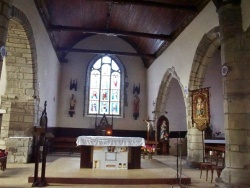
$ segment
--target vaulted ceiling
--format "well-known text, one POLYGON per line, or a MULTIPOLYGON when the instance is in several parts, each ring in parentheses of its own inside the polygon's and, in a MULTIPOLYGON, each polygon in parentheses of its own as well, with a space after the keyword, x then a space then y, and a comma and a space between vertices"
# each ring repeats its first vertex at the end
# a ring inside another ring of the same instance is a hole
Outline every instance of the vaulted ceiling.
POLYGON ((51 40, 60 62, 67 62, 66 55, 70 52, 101 54, 114 54, 120 56, 138 56, 142 58, 145 67, 149 67, 154 61, 176 38, 201 11, 207 5, 210 0, 34 0, 37 8, 41 16, 51 40), (121 38, 126 41, 136 49, 137 53, 131 53, 123 51, 110 51, 105 49, 101 50, 93 49, 77 49, 73 46, 83 39, 93 35, 101 35, 116 36, 121 38))

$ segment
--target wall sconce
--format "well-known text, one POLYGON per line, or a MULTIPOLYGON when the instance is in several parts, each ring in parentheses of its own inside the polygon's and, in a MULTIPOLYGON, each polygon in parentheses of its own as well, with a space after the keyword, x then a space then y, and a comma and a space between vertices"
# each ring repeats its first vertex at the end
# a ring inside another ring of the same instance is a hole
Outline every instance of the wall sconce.
POLYGON ((229 67, 225 65, 223 66, 222 67, 221 72, 223 76, 226 76, 229 70, 229 67))

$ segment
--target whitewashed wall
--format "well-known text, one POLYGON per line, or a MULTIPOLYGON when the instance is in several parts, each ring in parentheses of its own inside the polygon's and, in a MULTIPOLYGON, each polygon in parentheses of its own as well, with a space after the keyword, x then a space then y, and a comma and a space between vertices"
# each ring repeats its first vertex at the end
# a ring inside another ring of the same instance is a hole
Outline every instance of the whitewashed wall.
POLYGON ((56 121, 57 113, 57 96, 60 65, 48 35, 38 12, 33 1, 21 0, 13 0, 13 6, 19 9, 25 14, 29 21, 32 27, 35 40, 37 53, 38 73, 39 92, 40 102, 40 106, 43 107, 44 105, 44 101, 48 101, 47 102, 48 126, 53 127, 57 125, 56 121))
POLYGON ((155 61, 153 65, 150 66, 147 73, 148 81, 148 106, 149 104, 148 113, 152 112, 152 101, 156 99, 158 92, 160 84, 164 74, 168 68, 174 67, 177 74, 180 78, 180 81, 183 87, 188 86, 189 79, 191 68, 196 50, 199 43, 204 34, 211 30, 211 29, 219 25, 218 18, 214 4, 211 1, 204 9, 185 30, 181 34, 159 58, 155 61))
POLYGON ((168 113, 167 112, 166 116, 169 120, 169 131, 187 131, 186 120, 186 114, 184 101, 182 92, 179 84, 177 80, 176 79, 172 79, 170 83, 168 96, 167 97, 166 105, 165 109, 168 113))
MULTIPOLYGON (((216 9, 212 1, 204 8, 204 9, 194 20, 181 34, 170 46, 154 63, 147 71, 148 89, 148 114, 152 116, 151 112, 153 108, 152 103, 156 99, 159 89, 160 84, 164 74, 168 68, 174 67, 176 72, 180 78, 180 81, 183 87, 188 86, 189 78, 195 52, 200 41, 203 35, 215 27, 219 25, 218 16, 216 9)), ((213 114, 211 118, 212 122, 211 123, 215 131, 219 131, 224 133, 223 124, 223 114, 217 112, 224 109, 216 105, 216 100, 220 100, 222 96, 216 96, 212 103, 211 110, 213 114)), ((242 4, 243 30, 249 29, 250 25, 250 1, 246 0, 242 0, 242 4)), ((205 86, 212 85, 209 82, 204 85, 205 86)), ((213 87, 221 87, 221 85, 213 85, 213 87)))
POLYGON ((210 90, 210 122, 211 128, 213 131, 213 133, 217 132, 221 132, 220 137, 224 137, 224 118, 223 99, 224 101, 223 94, 222 76, 221 71, 221 63, 220 50, 218 50, 213 54, 215 55, 211 58, 211 62, 208 68, 205 76, 204 87, 210 87, 209 92, 210 90))
MULTIPOLYGON (((91 54, 83 53, 70 53, 65 57, 68 59, 68 63, 62 64, 61 68, 60 91, 59 107, 58 120, 58 127, 88 128, 94 128, 95 121, 95 117, 83 117, 83 94, 84 90, 86 69, 88 64, 95 55, 91 54), (75 115, 71 118, 68 113, 69 109, 69 105, 70 99, 72 94, 74 94, 77 101, 75 109, 75 115), (78 90, 74 91, 69 89, 70 79, 77 79, 78 83, 78 90)), ((146 125, 143 121, 147 116, 147 98, 146 91, 147 93, 146 82, 146 69, 143 64, 141 58, 137 57, 127 56, 120 56, 119 58, 123 63, 127 71, 128 78, 126 80, 130 83, 127 90, 128 100, 128 105, 125 109, 125 118, 114 118, 114 129, 127 130, 146 130, 146 125), (132 93, 134 82, 137 86, 140 82, 141 92, 139 95, 140 99, 140 114, 137 120, 134 120, 132 114, 133 113, 132 108, 133 95, 132 93)), ((83 40, 76 45, 75 48, 107 50, 115 51, 119 51, 136 52, 131 46, 121 39, 116 37, 100 35, 97 35, 90 37, 83 40)), ((108 118, 108 121, 111 122, 111 118, 108 118)), ((101 117, 97 119, 100 121, 101 117)))

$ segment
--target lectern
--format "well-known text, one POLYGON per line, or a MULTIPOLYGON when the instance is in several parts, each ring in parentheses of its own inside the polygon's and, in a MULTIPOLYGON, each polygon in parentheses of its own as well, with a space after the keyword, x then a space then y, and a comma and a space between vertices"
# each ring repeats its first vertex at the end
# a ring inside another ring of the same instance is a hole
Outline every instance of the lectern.
POLYGON ((47 102, 45 101, 44 105, 44 109, 41 116, 40 121, 40 126, 34 127, 35 145, 35 161, 34 178, 33 182, 32 187, 44 187, 47 185, 45 177, 46 165, 47 146, 46 131, 47 133, 47 121, 48 123, 46 108, 47 102), (40 157, 42 158, 42 162, 41 177, 39 181, 38 174, 38 169, 39 165, 40 157), (42 156, 40 156, 40 152, 42 152, 42 156))
POLYGON ((182 167, 181 163, 182 165, 181 160, 181 147, 182 143, 178 141, 180 140, 178 139, 184 138, 186 137, 187 131, 172 131, 171 133, 170 131, 169 138, 176 138, 177 140, 177 165, 176 163, 177 167, 177 180, 178 178, 181 185, 181 172, 182 174, 181 169, 182 171, 181 167, 182 167), (179 171, 179 166, 178 162, 179 163, 178 159, 180 156, 180 169, 179 171))

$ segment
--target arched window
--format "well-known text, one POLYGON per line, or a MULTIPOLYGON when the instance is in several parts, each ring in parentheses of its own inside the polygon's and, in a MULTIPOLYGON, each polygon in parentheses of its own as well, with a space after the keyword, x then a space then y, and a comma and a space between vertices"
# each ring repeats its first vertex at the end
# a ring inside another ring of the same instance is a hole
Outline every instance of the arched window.
POLYGON ((121 63, 118 58, 113 57, 106 55, 97 57, 93 59, 88 68, 87 79, 87 86, 85 96, 85 103, 86 101, 85 109, 88 115, 104 114, 117 116, 121 116, 122 112, 122 107, 121 109, 123 97, 122 89, 124 84, 123 67, 121 63))

